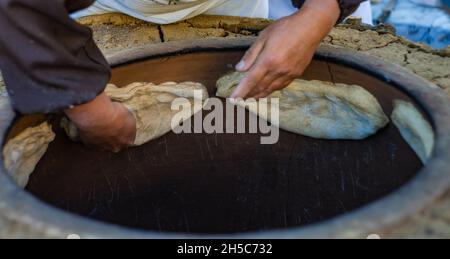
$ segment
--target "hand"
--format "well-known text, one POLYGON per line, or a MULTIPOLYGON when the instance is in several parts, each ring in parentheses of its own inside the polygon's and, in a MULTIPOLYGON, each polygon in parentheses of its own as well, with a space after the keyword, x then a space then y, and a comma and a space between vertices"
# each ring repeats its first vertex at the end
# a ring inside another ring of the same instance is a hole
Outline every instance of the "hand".
POLYGON ((301 76, 311 61, 317 48, 325 36, 331 31, 338 19, 340 14, 340 9, 336 0, 320 0, 322 1, 308 0, 300 11, 293 15, 280 20, 276 22, 261 33, 258 39, 245 55, 242 60, 235 68, 241 72, 248 72, 247 77, 242 80, 240 84, 230 98, 254 98, 258 99, 268 96, 273 92, 287 87, 292 81, 301 76))
POLYGON ((91 102, 90 102, 65 111, 66 114, 69 118, 77 127, 81 138, 85 143, 97 146, 106 150, 114 152, 118 152, 122 149, 131 146, 134 142, 136 134, 136 122, 134 117, 128 109, 121 104, 112 102, 104 92, 91 102))

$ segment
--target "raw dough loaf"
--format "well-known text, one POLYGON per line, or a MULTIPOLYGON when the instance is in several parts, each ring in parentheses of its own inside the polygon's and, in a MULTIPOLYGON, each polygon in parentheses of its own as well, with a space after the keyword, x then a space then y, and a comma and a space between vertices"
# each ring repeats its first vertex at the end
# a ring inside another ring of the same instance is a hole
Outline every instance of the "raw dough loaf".
MULTIPOLYGON (((206 88, 200 83, 189 82, 179 83, 169 82, 160 85, 156 85, 151 83, 134 83, 122 88, 119 88, 113 84, 109 84, 105 91, 112 100, 123 104, 132 112, 136 120, 137 132, 134 144, 136 146, 142 145, 171 131, 172 118, 181 111, 171 110, 172 102, 178 98, 186 98, 191 104, 192 109, 184 109, 182 118, 189 118, 198 112, 202 110, 204 101, 209 97, 206 88), (194 100, 201 101, 201 105, 194 105, 194 100), (196 90, 200 95, 194 95, 196 90)), ((78 139, 78 132, 73 124, 63 120, 62 125, 69 137, 74 140, 78 139)))
POLYGON ((25 188, 29 181, 29 177, 34 171, 36 166, 47 150, 50 143, 55 139, 55 135, 50 126, 49 123, 45 122, 36 127, 27 128, 27 129, 14 138, 8 141, 3 150, 3 155, 6 169, 12 178, 20 187, 25 188))
MULTIPOLYGON (((384 113, 382 108, 374 96, 361 87, 355 85, 335 84, 327 82, 315 81, 296 80, 290 85, 281 91, 277 91, 270 95, 269 98, 279 98, 280 106, 280 125, 275 125, 285 130, 310 137, 324 139, 363 139, 374 134, 389 123, 389 119, 384 113)), ((223 77, 217 83, 217 96, 225 98, 230 96, 241 80, 245 77, 245 73, 234 72, 223 77)), ((268 101, 267 114, 257 114, 263 118, 270 121, 270 103, 268 101)), ((245 107, 255 114, 259 113, 256 106, 245 107)), ((265 109, 260 105, 266 105, 260 101, 258 107, 265 109)), ((244 103, 242 101, 237 104, 243 107, 244 103)))
POLYGON ((392 116, 393 123, 396 125, 404 139, 416 153, 423 163, 424 165, 431 156, 433 150, 435 137, 434 132, 432 127, 420 112, 416 108, 414 105, 408 102, 400 100, 396 100, 394 103, 394 110, 392 116))

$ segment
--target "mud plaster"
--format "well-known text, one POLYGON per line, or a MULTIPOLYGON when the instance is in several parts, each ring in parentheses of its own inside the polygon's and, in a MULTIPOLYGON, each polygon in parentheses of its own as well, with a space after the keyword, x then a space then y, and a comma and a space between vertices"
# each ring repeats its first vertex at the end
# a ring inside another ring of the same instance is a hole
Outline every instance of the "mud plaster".
MULTIPOLYGON (((345 25, 341 25, 334 29, 324 41, 324 44, 351 48, 382 59, 389 62, 398 64, 411 70, 441 87, 450 97, 450 47, 444 50, 437 51, 420 44, 416 44, 395 35, 392 28, 386 26, 374 28, 361 25, 358 21, 354 20, 345 25)), ((79 21, 80 23, 90 26, 94 32, 95 38, 103 52, 107 55, 116 51, 138 47, 147 44, 164 41, 164 33, 159 26, 146 23, 124 15, 111 14, 99 16, 87 17, 79 21), (142 38, 139 30, 147 31, 149 36, 142 38)), ((379 233, 383 238, 450 238, 450 191, 429 208, 421 213, 414 215, 402 225, 393 227, 389 232, 379 233)), ((227 33, 224 37, 255 35, 269 24, 269 20, 246 19, 231 17, 213 17, 201 16, 187 21, 192 27, 201 29, 210 28, 221 28, 227 33)), ((15 237, 37 237, 50 236, 48 229, 38 229, 42 234, 36 235, 36 229, 31 230, 14 223, 12 218, 7 219, 0 217, 0 225, 5 226, 0 229, 0 236, 15 237)), ((2 80, 0 75, 0 96, 6 95, 2 80)), ((194 37, 210 37, 208 34, 194 37)))

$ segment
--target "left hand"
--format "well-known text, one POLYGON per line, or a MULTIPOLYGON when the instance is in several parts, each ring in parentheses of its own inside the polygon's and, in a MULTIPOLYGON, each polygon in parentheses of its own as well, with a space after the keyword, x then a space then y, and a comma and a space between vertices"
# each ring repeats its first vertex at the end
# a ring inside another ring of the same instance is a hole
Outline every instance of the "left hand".
POLYGON ((76 126, 83 142, 92 145, 117 153, 122 149, 133 145, 136 134, 136 122, 132 113, 123 105, 119 103, 112 102, 106 93, 102 93, 94 99, 87 103, 86 103, 64 111, 69 118, 76 126))
POLYGON ((336 0, 320 0, 322 1, 308 0, 301 10, 293 15, 277 21, 262 32, 257 40, 245 55, 242 60, 235 68, 241 72, 248 72, 247 77, 243 79, 235 91, 230 98, 254 98, 258 99, 268 96, 273 92, 287 87, 292 81, 301 76, 312 60, 315 52, 321 42, 331 30, 334 26, 339 17, 340 10, 336 0))

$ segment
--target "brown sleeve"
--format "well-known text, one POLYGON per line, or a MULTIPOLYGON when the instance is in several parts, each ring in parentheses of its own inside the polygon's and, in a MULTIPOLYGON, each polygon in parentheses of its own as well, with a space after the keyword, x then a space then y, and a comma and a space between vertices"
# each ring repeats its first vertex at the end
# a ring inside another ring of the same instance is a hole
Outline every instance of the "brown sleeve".
MULTIPOLYGON (((365 0, 338 0, 341 11, 341 14, 339 19, 338 22, 339 23, 343 21, 357 9, 361 3, 367 1, 365 0)), ((294 6, 300 9, 306 0, 292 0, 294 6)))
POLYGON ((15 109, 22 113, 48 113, 53 112, 90 101, 103 91, 110 78, 110 69, 102 54, 93 41, 91 30, 78 24, 70 18, 69 12, 92 4, 93 0, 47 0, 43 1, 35 0, 0 0, 0 65, 8 91, 15 109))

